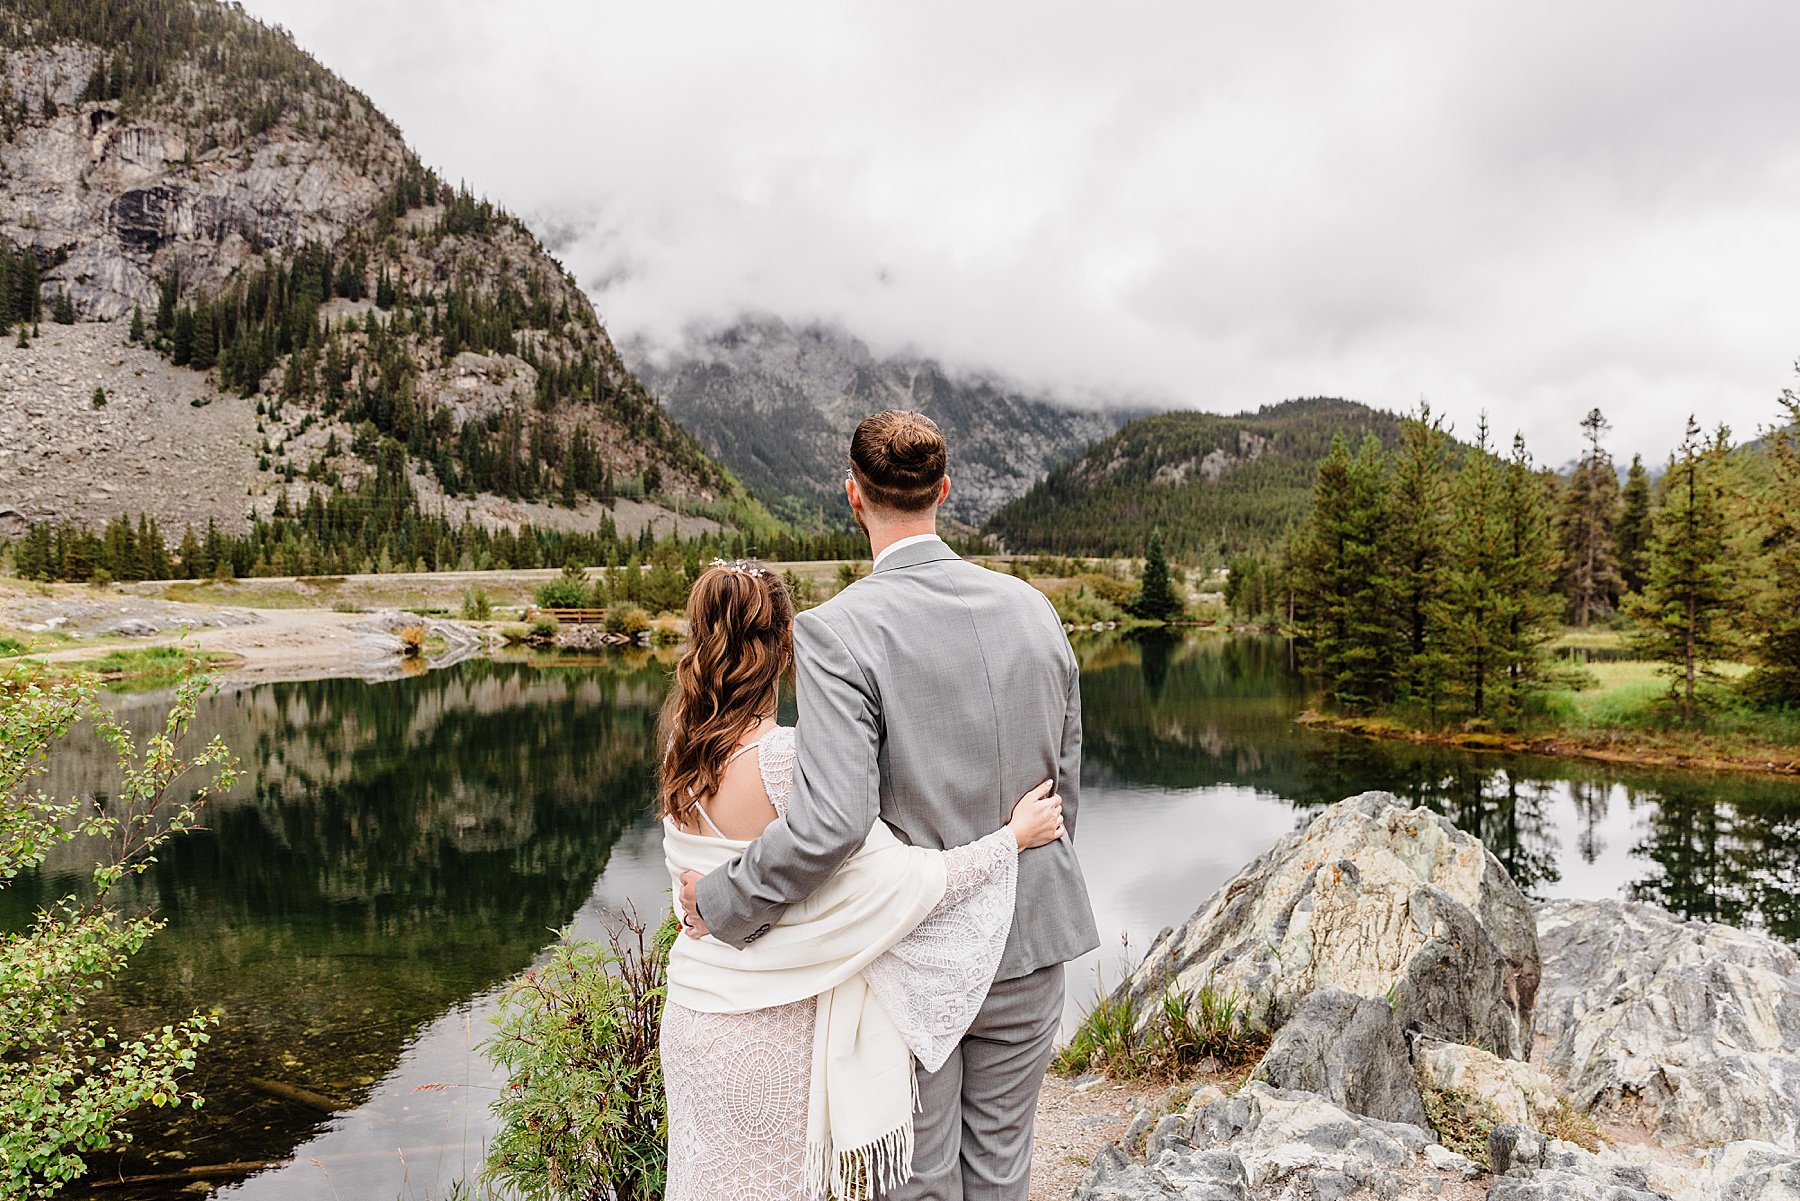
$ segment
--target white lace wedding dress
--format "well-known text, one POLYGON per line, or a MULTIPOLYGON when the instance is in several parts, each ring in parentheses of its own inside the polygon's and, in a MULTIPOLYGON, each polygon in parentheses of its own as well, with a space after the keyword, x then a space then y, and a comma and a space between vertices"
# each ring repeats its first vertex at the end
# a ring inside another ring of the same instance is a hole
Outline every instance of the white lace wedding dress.
MULTIPOLYGON (((665 1201, 818 1201, 807 1191, 806 1136, 816 998, 741 1014, 702 1013, 666 1003, 661 1034, 662 1064, 668 1099, 669 1165, 665 1201)), ((948 888, 940 904, 903 940, 864 969, 864 978, 921 1062, 941 1065, 987 994, 1011 925, 1017 876, 1017 850, 1012 834, 1004 827, 976 842, 944 852, 948 888)), ((793 728, 777 726, 761 739, 756 752, 764 788, 778 813, 786 814, 795 760, 793 728)))

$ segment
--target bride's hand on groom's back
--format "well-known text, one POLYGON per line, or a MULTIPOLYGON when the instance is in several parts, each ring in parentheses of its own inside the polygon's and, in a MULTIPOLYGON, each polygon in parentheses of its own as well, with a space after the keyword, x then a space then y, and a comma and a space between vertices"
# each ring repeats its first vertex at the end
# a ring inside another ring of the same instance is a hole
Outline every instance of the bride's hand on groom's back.
POLYGON ((1061 838, 1064 832, 1061 799, 1053 793, 1054 780, 1045 780, 1020 799, 1013 809, 1008 827, 1014 835, 1018 847, 1021 851, 1045 845, 1061 838))

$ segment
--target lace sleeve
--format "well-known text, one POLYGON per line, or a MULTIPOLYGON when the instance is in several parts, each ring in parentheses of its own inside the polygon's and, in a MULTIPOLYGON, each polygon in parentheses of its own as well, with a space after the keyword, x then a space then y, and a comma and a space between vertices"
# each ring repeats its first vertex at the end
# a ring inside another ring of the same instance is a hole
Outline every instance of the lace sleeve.
POLYGON ((1004 828, 980 840, 945 852, 947 881, 945 897, 909 935, 864 968, 864 978, 922 1065, 931 1072, 941 1067, 975 1018, 991 986, 1011 928, 1016 889, 1018 854, 1012 833, 1004 828))
POLYGON ((792 791, 796 755, 794 727, 777 726, 765 735, 758 747, 757 755, 759 770, 766 794, 779 816, 786 816, 792 791))

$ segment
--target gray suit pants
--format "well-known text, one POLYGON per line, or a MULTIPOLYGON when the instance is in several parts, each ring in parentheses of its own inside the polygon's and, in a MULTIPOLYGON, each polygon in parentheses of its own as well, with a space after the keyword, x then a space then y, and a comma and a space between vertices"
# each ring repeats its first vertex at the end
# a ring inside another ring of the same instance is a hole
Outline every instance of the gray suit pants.
POLYGON ((1015 979, 996 981, 965 1038, 938 1072, 918 1074, 921 1111, 916 1116, 913 1178, 890 1195, 892 1201, 1028 1201, 1034 1121, 1043 1074, 1051 1060, 1064 1003, 1064 965, 1059 962, 1015 979))

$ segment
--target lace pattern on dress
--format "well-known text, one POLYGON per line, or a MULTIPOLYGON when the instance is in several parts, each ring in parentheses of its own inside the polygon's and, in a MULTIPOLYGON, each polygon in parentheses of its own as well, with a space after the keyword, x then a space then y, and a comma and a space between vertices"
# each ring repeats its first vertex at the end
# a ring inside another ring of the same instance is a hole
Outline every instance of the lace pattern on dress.
POLYGON ((921 1064, 929 1072, 938 1070, 961 1040, 986 999, 1010 933, 1016 892, 1018 853, 1012 833, 1004 828, 977 841, 945 852, 948 884, 943 900, 910 934, 863 969, 864 978, 921 1064))
MULTIPOLYGON (((817 998, 743 1014, 709 1014, 665 1004, 660 1042, 668 1101, 669 1166, 665 1201, 810 1201, 806 1168, 806 1131, 817 998)), ((984 1002, 1010 931, 1017 877, 1017 850, 1011 833, 1004 828, 978 841, 946 852, 947 889, 943 900, 908 937, 864 968, 864 977, 920 1062, 929 1070, 940 1068, 984 1002)), ((777 726, 761 739, 757 756, 765 792, 779 815, 788 812, 796 757, 793 728, 777 726)))

